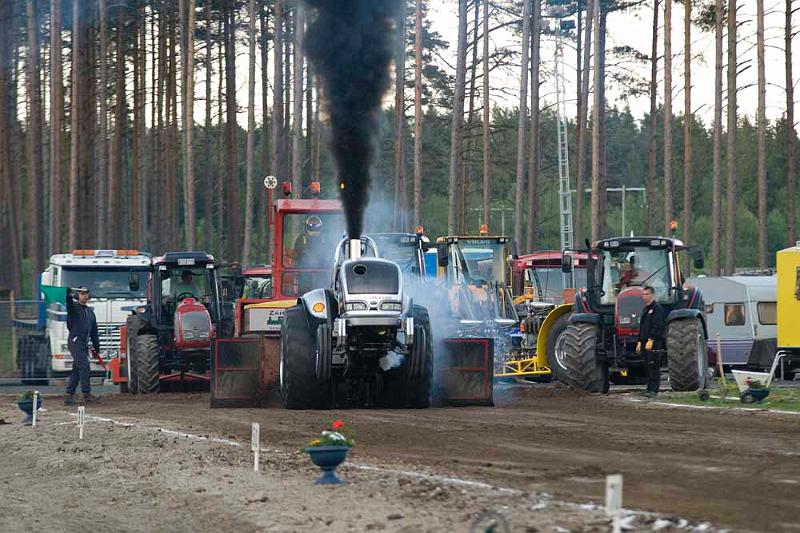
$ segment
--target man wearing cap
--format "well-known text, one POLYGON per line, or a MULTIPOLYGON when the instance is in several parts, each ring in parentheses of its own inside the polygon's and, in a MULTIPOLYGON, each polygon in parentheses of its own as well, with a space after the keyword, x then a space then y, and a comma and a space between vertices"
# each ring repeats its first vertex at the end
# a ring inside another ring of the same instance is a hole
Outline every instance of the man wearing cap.
POLYGON ((67 313, 68 347, 73 359, 73 365, 66 390, 65 405, 75 405, 75 392, 80 381, 84 402, 98 401, 98 397, 91 394, 89 353, 88 352, 90 339, 95 353, 99 345, 98 329, 94 309, 88 306, 90 295, 88 288, 82 286, 74 290, 77 295, 77 303, 73 297, 71 290, 67 287, 66 301, 67 313))

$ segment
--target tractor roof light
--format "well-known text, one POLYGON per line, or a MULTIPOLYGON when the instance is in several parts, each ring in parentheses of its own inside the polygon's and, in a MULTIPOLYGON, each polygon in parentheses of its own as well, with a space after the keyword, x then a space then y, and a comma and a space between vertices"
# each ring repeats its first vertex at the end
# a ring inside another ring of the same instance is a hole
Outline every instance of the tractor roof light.
POLYGON ((488 224, 481 224, 479 230, 479 234, 483 236, 488 235, 489 233, 488 224))
POLYGON ((75 256, 94 256, 96 251, 94 250, 80 249, 76 249, 78 250, 73 250, 72 255, 75 256))
POLYGON ((319 181, 312 181, 309 187, 311 196, 315 198, 319 196, 321 192, 321 188, 320 183, 319 181))
POLYGON ((418 235, 423 235, 425 231, 423 226, 421 225, 417 225, 415 229, 415 233, 418 235))
POLYGON ((117 249, 116 251, 116 255, 119 256, 125 257, 126 256, 137 256, 141 254, 138 250, 126 249, 117 249))

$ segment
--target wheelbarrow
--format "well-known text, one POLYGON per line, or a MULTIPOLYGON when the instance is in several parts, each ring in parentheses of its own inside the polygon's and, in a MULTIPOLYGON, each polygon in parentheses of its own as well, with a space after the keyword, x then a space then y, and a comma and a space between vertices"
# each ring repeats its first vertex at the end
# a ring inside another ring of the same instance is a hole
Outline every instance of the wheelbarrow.
POLYGON ((780 351, 775 356, 773 363, 769 372, 759 372, 739 370, 731 370, 740 393, 740 402, 750 404, 763 401, 769 394, 769 389, 775 374, 776 369, 780 361, 787 353, 780 351))

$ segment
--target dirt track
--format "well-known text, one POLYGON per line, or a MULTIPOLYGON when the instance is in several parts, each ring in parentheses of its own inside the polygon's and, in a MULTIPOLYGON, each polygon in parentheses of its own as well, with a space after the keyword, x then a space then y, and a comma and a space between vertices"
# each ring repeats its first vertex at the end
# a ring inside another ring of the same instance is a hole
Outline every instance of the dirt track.
MULTIPOLYGON (((107 397, 89 412, 121 420, 144 420, 190 433, 248 441, 251 421, 262 423, 262 445, 284 451, 295 461, 301 460, 293 452, 334 418, 343 418, 356 433, 358 444, 352 460, 395 470, 425 471, 519 490, 525 494, 548 492, 563 500, 582 503, 602 501, 605 474, 623 473, 625 507, 687 518, 694 522, 709 521, 716 527, 761 531, 800 530, 800 417, 760 412, 750 413, 683 409, 631 402, 627 395, 590 396, 555 387, 521 387, 496 393, 496 408, 452 408, 417 411, 366 410, 289 412, 277 408, 209 410, 207 395, 162 395, 158 397, 107 397)), ((479 502, 486 508, 503 503, 496 499, 479 502)), ((583 525, 597 523, 597 517, 584 517, 583 525)), ((4 427, 0 426, 0 445, 4 439, 4 427)), ((365 524, 350 524, 357 530, 365 524)))

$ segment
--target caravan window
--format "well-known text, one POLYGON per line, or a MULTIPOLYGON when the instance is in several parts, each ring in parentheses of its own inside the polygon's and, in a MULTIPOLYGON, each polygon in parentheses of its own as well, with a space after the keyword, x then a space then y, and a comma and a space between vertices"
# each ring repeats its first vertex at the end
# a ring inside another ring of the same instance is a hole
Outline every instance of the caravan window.
POLYGON ((777 325, 777 311, 776 302, 759 302, 757 305, 759 323, 763 325, 777 325))
POLYGON ((725 322, 725 326, 741 326, 745 324, 744 303, 735 303, 733 304, 725 304, 724 308, 725 322))

